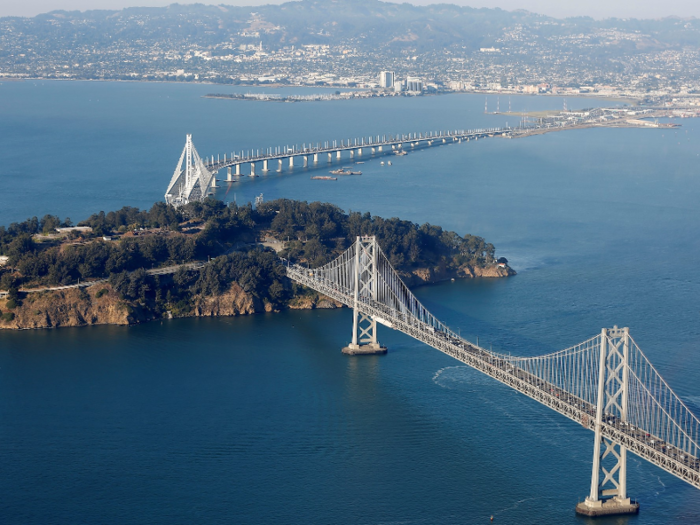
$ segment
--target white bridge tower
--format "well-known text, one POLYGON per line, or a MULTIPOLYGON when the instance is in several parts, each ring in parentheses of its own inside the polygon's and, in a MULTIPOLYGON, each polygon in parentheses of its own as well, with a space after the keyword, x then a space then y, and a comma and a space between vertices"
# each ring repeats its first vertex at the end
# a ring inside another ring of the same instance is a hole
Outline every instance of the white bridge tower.
POLYGON ((165 202, 177 207, 191 202, 204 200, 208 195, 213 193, 213 189, 215 182, 214 174, 207 170, 192 141, 192 135, 188 134, 186 138, 186 143, 165 195, 165 202))
POLYGON ((358 236, 355 245, 355 254, 352 272, 352 278, 354 290, 353 303, 353 323, 352 342, 341 351, 347 354, 353 355, 364 354, 385 354, 388 350, 379 344, 377 338, 377 321, 370 315, 364 313, 358 307, 360 301, 367 299, 377 302, 378 290, 378 277, 377 260, 379 253, 379 247, 375 236, 358 236))
POLYGON ((598 374, 596 418, 594 426, 595 433, 592 477, 590 495, 576 507, 577 513, 592 516, 632 513, 638 512, 639 504, 631 500, 627 495, 627 448, 611 440, 601 432, 603 424, 613 419, 623 426, 627 425, 628 420, 630 357, 630 342, 629 329, 615 327, 611 329, 603 329, 600 338, 600 350, 598 374))

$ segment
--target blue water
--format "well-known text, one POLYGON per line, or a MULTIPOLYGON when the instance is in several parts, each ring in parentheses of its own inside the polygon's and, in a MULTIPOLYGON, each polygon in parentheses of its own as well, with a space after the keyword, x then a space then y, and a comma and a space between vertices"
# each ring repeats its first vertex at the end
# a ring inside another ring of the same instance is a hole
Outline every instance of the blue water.
MULTIPOLYGON (((103 327, 0 334, 0 489, 4 495, 0 516, 7 523, 480 523, 494 516, 496 523, 585 523, 572 509, 589 491, 593 436, 577 425, 415 341, 385 329, 379 335, 391 350, 387 356, 355 360, 339 354, 350 335, 350 311, 295 312, 228 319, 173 320, 126 328, 103 327)), ((425 305, 463 335, 499 350, 532 356, 570 346, 614 324, 625 326, 673 388, 688 401, 700 402, 700 280, 695 269, 700 257, 700 170, 700 122, 686 119, 677 130, 581 130, 515 140, 494 139, 435 148, 392 159, 393 167, 366 160, 362 175, 333 182, 311 181, 303 169, 246 180, 219 191, 222 198, 246 201, 256 195, 336 202, 340 207, 435 224, 487 237, 520 273, 507 280, 445 283, 415 290, 425 305)), ((97 210, 131 205, 144 207, 161 198, 188 132, 201 154, 386 133, 500 125, 512 117, 483 115, 484 97, 463 96, 289 104, 202 99, 201 95, 224 88, 166 84, 25 82, 0 84, 0 224, 50 212, 78 220, 97 210)), ((629 491, 642 505, 640 516, 601 523, 700 523, 699 491, 632 456, 629 468, 629 491)), ((512 110, 562 107, 562 98, 512 97, 512 110)), ((568 107, 593 106, 589 100, 567 100, 568 107)))

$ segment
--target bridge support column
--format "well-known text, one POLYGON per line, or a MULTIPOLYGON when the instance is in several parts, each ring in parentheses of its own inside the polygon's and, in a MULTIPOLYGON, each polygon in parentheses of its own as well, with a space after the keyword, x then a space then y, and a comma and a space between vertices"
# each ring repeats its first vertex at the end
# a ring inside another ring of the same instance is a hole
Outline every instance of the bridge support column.
POLYGON ((358 156, 362 156, 362 148, 360 148, 356 151, 358 151, 358 156))
POLYGON ((639 503, 633 501, 627 496, 626 457, 626 448, 612 441, 602 434, 603 419, 613 418, 623 424, 627 421, 627 415, 629 392, 629 328, 618 329, 616 325, 611 330, 603 329, 600 338, 600 353, 596 417, 594 428, 595 433, 592 476, 590 495, 576 506, 576 513, 588 516, 635 514, 639 512, 639 503))
POLYGON ((315 164, 319 163, 318 162, 318 153, 314 153, 313 158, 314 165, 315 164))
POLYGON ((250 165, 251 167, 250 176, 253 177, 257 176, 256 175, 255 170, 255 163, 253 162, 252 161, 250 165))
POLYGON ((308 167, 308 156, 303 156, 303 167, 308 167))
POLYGON ((375 237, 358 237, 355 244, 355 256, 353 268, 354 276, 353 331, 351 344, 342 349, 343 353, 350 355, 368 355, 385 354, 388 350, 379 344, 377 338, 377 320, 359 310, 361 296, 363 300, 377 301, 378 280, 377 275, 377 258, 379 254, 379 248, 375 237))
POLYGON ((328 163, 332 163, 332 153, 329 152, 328 155, 328 163))
POLYGON ((217 184, 217 179, 218 171, 211 174, 213 175, 211 180, 210 187, 214 189, 218 187, 217 184))
POLYGON ((228 167, 227 170, 227 182, 232 182, 233 180, 232 175, 232 171, 231 167, 228 167))
POLYGON ((294 166, 294 158, 295 157, 291 156, 289 158, 289 167, 291 170, 294 166))
POLYGON ((354 159, 354 150, 350 149, 352 150, 349 150, 351 160, 353 157, 354 159))
POLYGON ((341 152, 339 149, 336 154, 336 156, 337 160, 341 160, 341 152))
POLYGON ((263 162, 262 172, 268 172, 268 161, 266 158, 263 162))
POLYGON ((235 169, 235 174, 236 176, 240 176, 241 175, 241 171, 240 170, 241 166, 240 164, 236 164, 235 169))
POLYGON ((278 172, 282 172, 283 165, 283 161, 282 159, 278 159, 278 172))
POLYGON ((375 154, 376 153, 376 149, 377 148, 373 147, 371 149, 372 154, 375 154))

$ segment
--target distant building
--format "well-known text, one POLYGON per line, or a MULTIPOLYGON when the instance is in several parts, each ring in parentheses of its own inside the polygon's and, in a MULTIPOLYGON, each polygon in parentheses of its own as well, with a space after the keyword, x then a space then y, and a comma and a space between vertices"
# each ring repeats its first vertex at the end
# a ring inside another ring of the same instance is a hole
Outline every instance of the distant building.
POLYGON ((406 91, 416 93, 423 92, 423 84, 422 80, 418 78, 408 77, 406 81, 406 91))
POLYGON ((394 72, 390 71, 381 71, 379 77, 379 83, 380 87, 388 89, 393 88, 395 83, 395 77, 394 72))

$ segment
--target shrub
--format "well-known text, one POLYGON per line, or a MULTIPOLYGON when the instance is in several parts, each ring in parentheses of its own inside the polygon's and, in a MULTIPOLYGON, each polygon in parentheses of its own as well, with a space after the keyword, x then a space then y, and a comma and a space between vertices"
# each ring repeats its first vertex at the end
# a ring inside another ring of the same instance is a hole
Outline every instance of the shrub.
POLYGON ((101 297, 107 293, 108 293, 108 290, 103 288, 98 291, 95 296, 96 298, 100 298, 101 297))
POLYGON ((11 312, 7 312, 1 315, 2 321, 9 322, 15 319, 15 314, 11 312))
POLYGON ((9 309, 13 309, 17 307, 17 303, 15 299, 9 299, 6 304, 7 308, 9 309))

